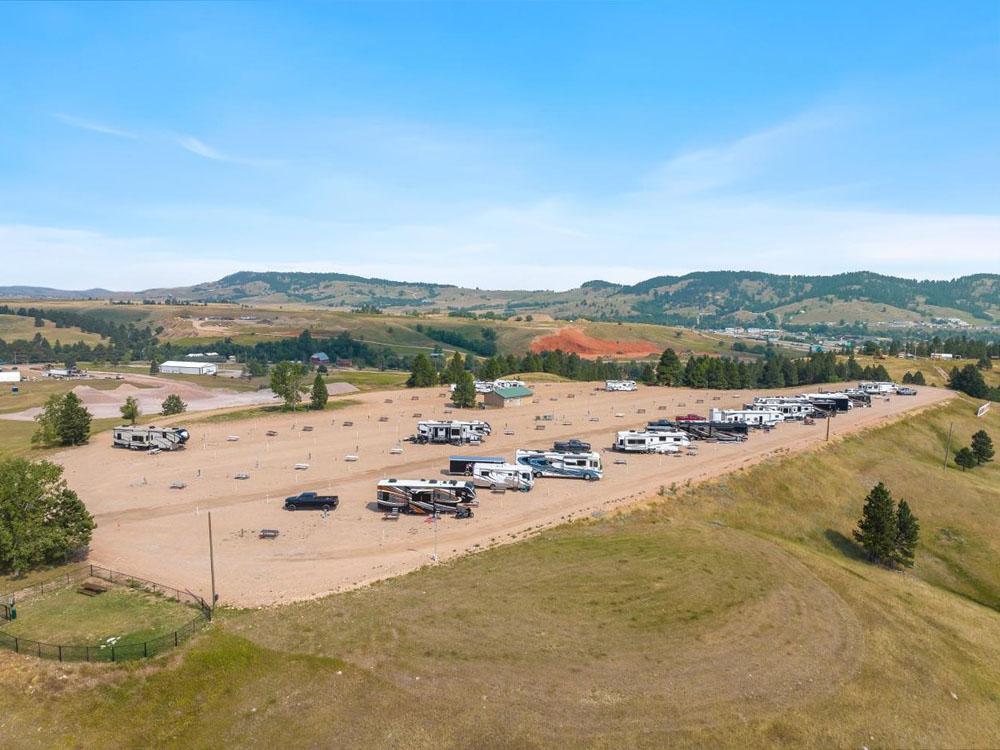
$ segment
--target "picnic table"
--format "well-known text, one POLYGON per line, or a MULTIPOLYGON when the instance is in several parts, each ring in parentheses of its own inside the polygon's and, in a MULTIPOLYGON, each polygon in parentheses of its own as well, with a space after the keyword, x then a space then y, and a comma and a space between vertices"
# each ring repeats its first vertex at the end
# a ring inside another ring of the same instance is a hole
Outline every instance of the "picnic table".
POLYGON ((260 539, 276 539, 279 535, 279 530, 275 529, 261 529, 258 535, 260 539))
POLYGON ((108 587, 102 584, 92 581, 86 581, 78 588, 78 592, 87 596, 95 596, 104 593, 108 590, 108 587))

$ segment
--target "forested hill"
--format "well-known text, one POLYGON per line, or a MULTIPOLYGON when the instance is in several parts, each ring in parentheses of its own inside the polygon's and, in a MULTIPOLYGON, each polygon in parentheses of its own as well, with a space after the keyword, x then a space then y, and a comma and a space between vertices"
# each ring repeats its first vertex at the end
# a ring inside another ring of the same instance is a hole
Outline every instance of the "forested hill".
MULTIPOLYGON (((400 311, 489 312, 505 316, 544 313, 557 317, 687 324, 699 321, 702 325, 771 324, 798 326, 911 323, 959 318, 974 326, 1000 323, 1000 274, 980 274, 942 281, 921 281, 860 271, 829 276, 796 276, 747 271, 717 271, 655 277, 629 286, 596 279, 568 291, 524 290, 481 290, 442 284, 390 280, 335 273, 238 272, 215 281, 187 287, 152 289, 130 293, 106 293, 99 295, 115 298, 196 301, 230 301, 251 304, 304 303, 344 309, 375 308, 400 311)), ((0 297, 35 297, 28 287, 0 287, 0 297)), ((45 289, 42 296, 53 297, 73 294, 45 289)))

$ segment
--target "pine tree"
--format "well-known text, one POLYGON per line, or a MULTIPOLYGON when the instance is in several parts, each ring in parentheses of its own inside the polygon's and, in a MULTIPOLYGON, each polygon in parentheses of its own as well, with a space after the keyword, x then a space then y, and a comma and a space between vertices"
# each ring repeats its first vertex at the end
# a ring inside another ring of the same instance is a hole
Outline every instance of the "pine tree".
POLYGON ((955 463, 964 470, 975 468, 978 464, 976 457, 970 448, 966 447, 962 447, 955 455, 955 463))
POLYGON ((457 384, 464 373, 466 372, 464 359, 458 351, 455 351, 446 368, 441 374, 441 384, 457 384))
POLYGON ((455 390, 453 394, 452 399, 455 405, 460 408, 470 408, 475 406, 476 400, 476 393, 474 379, 472 374, 463 370, 457 381, 455 390))
POLYGON ((971 445, 971 451, 975 458, 978 464, 990 462, 994 456, 994 448, 992 440, 989 435, 985 430, 979 430, 972 436, 971 445))
POLYGON ((680 384, 683 374, 683 366, 678 356, 672 348, 668 348, 664 350, 656 367, 656 383, 660 385, 669 386, 675 386, 680 384))
POLYGON ((312 386, 310 401, 310 408, 314 410, 324 410, 328 401, 328 390, 325 382, 321 374, 317 373, 312 386))
POLYGON ((872 561, 884 564, 892 562, 896 542, 897 530, 897 522, 894 504, 890 492, 880 481, 866 497, 862 516, 854 533, 854 537, 861 545, 872 561))
POLYGON ((409 387, 428 387, 437 384, 437 374, 433 364, 430 359, 426 354, 420 353, 414 358, 410 377, 405 384, 409 387))
POLYGON ((128 396, 123 406, 119 408, 123 418, 134 425, 141 414, 141 410, 137 401, 133 396, 128 396))
POLYGON ((914 555, 919 535, 919 520, 914 516, 905 500, 900 500, 896 515, 896 534, 893 558, 894 562, 904 567, 912 567, 914 562, 914 555))
POLYGON ((912 380, 912 384, 921 386, 926 385, 926 381, 922 371, 919 370, 914 373, 912 380))

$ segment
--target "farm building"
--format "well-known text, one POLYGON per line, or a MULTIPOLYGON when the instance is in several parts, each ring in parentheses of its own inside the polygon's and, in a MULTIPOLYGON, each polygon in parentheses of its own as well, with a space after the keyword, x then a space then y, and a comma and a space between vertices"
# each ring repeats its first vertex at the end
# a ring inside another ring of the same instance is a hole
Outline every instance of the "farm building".
POLYGON ((159 365, 159 372, 165 374, 206 375, 215 375, 218 369, 216 364, 209 362, 166 361, 159 365))
POLYGON ((323 352, 318 352, 311 355, 310 359, 310 363, 314 365, 330 365, 330 360, 327 354, 323 352))
POLYGON ((0 371, 0 382, 10 382, 17 383, 21 381, 21 374, 19 370, 12 370, 8 371, 0 371))
POLYGON ((524 386, 514 386, 510 387, 498 387, 489 392, 484 395, 484 402, 487 407, 505 408, 505 407, 520 406, 526 398, 531 398, 533 394, 532 390, 524 386))

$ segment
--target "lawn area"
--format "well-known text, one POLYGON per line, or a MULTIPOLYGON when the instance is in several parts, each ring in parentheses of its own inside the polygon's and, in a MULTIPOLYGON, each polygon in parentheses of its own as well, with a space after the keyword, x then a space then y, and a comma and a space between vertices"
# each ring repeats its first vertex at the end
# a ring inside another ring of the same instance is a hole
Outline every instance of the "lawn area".
MULTIPOLYGON (((969 364, 975 365, 977 361, 972 359, 934 360, 928 358, 904 359, 888 356, 883 359, 877 359, 869 356, 857 355, 856 359, 861 366, 884 366, 894 381, 901 382, 904 374, 908 371, 912 373, 922 372, 928 385, 946 386, 951 369, 956 367, 960 369, 969 364)), ((1000 362, 992 369, 982 371, 984 379, 989 386, 996 387, 1000 386, 1000 362)))
MULTIPOLYGON (((243 420, 283 413, 289 413, 279 405, 262 406, 216 412, 184 419, 184 425, 223 423, 243 420)), ((333 411, 361 403, 356 399, 330 399, 326 405, 325 411, 333 411)), ((305 403, 295 412, 306 414, 314 413, 305 403)))
MULTIPOLYGON (((34 380, 23 380, 19 383, 15 384, 18 388, 18 393, 13 393, 9 383, 0 384, 0 413, 18 412, 31 408, 42 406, 51 395, 67 393, 77 386, 83 385, 100 390, 109 390, 119 387, 123 381, 110 379, 62 380, 41 377, 34 380)), ((32 373, 32 377, 37 377, 39 373, 32 373)))
POLYGON ((394 390, 404 387, 409 376, 409 372, 395 371, 362 371, 336 370, 327 374, 324 378, 327 383, 348 383, 356 387, 359 391, 364 392, 384 390, 394 390))
POLYGON ((9 635, 53 645, 98 646, 111 637, 117 638, 117 644, 141 643, 171 633, 198 616, 197 609, 149 592, 92 579, 110 588, 103 594, 89 596, 78 592, 79 581, 62 588, 28 597, 17 604, 17 620, 0 623, 0 629, 9 635))
POLYGON ((76 327, 57 328, 53 321, 45 320, 44 327, 35 327, 33 318, 15 315, 0 314, 0 338, 8 342, 19 339, 30 340, 39 333, 53 345, 57 340, 64 344, 72 344, 82 342, 92 346, 105 341, 97 334, 86 332, 76 327))

